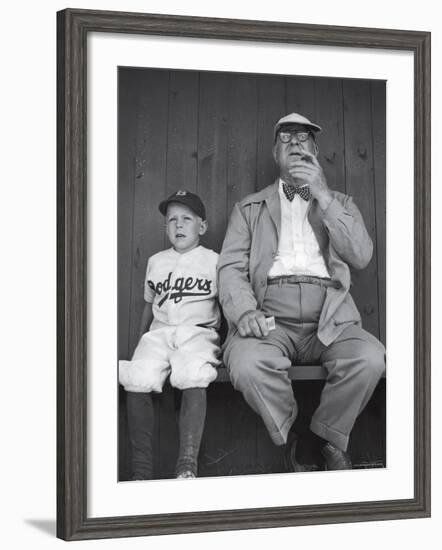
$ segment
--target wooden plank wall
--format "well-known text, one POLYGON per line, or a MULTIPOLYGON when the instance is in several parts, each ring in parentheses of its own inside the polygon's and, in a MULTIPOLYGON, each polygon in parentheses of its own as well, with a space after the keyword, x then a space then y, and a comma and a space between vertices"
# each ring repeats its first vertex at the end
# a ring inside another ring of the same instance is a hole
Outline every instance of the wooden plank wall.
MULTIPOLYGON (((143 283, 148 256, 168 246, 163 228, 164 221, 156 205, 176 189, 187 189, 198 193, 206 205, 209 229, 201 243, 219 252, 226 226, 233 204, 246 195, 271 184, 278 172, 271 155, 273 125, 278 118, 292 111, 300 112, 323 127, 324 131, 319 135, 320 160, 330 187, 351 195, 360 209, 375 246, 373 258, 366 270, 354 273, 352 293, 363 317, 364 327, 385 342, 385 83, 379 81, 146 69, 120 68, 119 73, 119 108, 118 271, 119 359, 129 358, 137 342, 139 322, 143 305, 143 283)), ((202 452, 208 455, 203 467, 208 475, 265 471, 282 471, 281 456, 269 440, 260 420, 244 404, 227 384, 209 390, 209 411, 202 452), (227 422, 233 415, 235 422, 227 422)), ((177 442, 175 419, 180 397, 169 386, 155 402, 156 410, 155 444, 157 449, 155 466, 158 478, 170 476, 173 471, 177 442)), ((128 454, 124 407, 124 392, 121 392, 120 423, 120 479, 126 479, 128 454)))

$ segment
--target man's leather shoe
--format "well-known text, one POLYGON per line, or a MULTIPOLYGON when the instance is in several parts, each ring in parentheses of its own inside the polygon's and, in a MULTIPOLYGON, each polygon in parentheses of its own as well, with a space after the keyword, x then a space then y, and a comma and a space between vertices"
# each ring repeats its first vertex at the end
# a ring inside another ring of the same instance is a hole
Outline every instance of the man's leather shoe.
POLYGON ((298 438, 297 434, 291 431, 288 435, 287 444, 286 442, 284 453, 285 464, 287 471, 292 472, 302 472, 306 469, 297 461, 296 456, 296 452, 298 444, 298 438))
POLYGON ((326 442, 321 448, 321 453, 324 458, 325 462, 325 470, 343 470, 352 469, 352 465, 350 460, 346 452, 339 449, 330 442, 326 442))

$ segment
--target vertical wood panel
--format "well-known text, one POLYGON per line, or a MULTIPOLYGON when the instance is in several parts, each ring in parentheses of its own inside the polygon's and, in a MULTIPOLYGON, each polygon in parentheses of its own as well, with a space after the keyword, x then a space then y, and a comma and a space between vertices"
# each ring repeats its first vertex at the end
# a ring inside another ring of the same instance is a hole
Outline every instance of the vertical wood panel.
POLYGON ((295 112, 301 114, 313 122, 317 119, 316 102, 316 94, 315 89, 316 83, 316 79, 294 76, 296 77, 285 77, 286 93, 286 111, 284 114, 295 112))
POLYGON ((170 71, 169 107, 167 161, 167 181, 165 197, 180 189, 186 189, 195 193, 197 185, 197 157, 198 135, 198 111, 199 89, 199 76, 197 72, 191 71, 170 71))
POLYGON ((373 241, 374 251, 372 259, 368 267, 363 270, 354 270, 352 276, 353 283, 352 294, 359 308, 363 321, 364 328, 379 338, 376 245, 376 232, 375 203, 373 179, 373 159, 370 85, 368 81, 346 80, 343 85, 344 97, 344 115, 347 193, 352 197, 362 214, 368 231, 373 241))
POLYGON ((201 444, 198 469, 200 476, 213 476, 222 475, 221 472, 227 472, 225 458, 229 456, 232 451, 230 444, 225 435, 226 419, 227 419, 226 406, 229 402, 229 390, 223 387, 226 384, 210 384, 207 390, 207 412, 203 435, 201 444))
POLYGON ((379 328, 381 341, 386 345, 386 83, 382 81, 372 81, 371 86, 373 133, 374 182, 375 196, 377 259, 377 273, 379 308, 379 328))
POLYGON ((130 347, 132 352, 137 343, 139 323, 144 305, 143 290, 147 259, 153 254, 164 247, 163 218, 158 210, 158 204, 163 199, 166 180, 166 159, 168 106, 169 71, 139 70, 135 72, 137 78, 134 84, 137 92, 138 113, 136 131, 135 168, 135 186, 133 227, 131 301, 130 347))
POLYGON ((229 217, 235 203, 241 200, 247 195, 254 192, 256 183, 256 146, 257 124, 258 94, 256 77, 248 75, 232 75, 229 88, 228 120, 229 124, 227 170, 227 213, 229 217))
POLYGON ((131 265, 132 245, 134 186, 134 153, 136 136, 134 130, 136 126, 137 115, 135 97, 134 74, 132 70, 120 69, 118 73, 119 84, 118 105, 118 284, 119 288, 118 301, 118 320, 119 324, 118 337, 118 359, 126 359, 129 355, 130 293, 131 285, 130 277, 131 271, 127 267, 131 265))
POLYGON ((231 75, 224 75, 220 73, 201 73, 200 78, 199 131, 198 142, 198 193, 205 204, 208 219, 209 227, 205 241, 208 247, 216 251, 220 250, 227 221, 226 205, 227 201, 227 163, 229 130, 228 117, 228 97, 230 90, 231 75))
POLYGON ((163 388, 163 392, 156 397, 155 419, 156 425, 154 448, 154 476, 158 479, 173 477, 175 472, 175 466, 178 453, 179 442, 178 421, 178 415, 177 406, 175 402, 175 390, 167 382, 163 388))
POLYGON ((229 469, 236 474, 243 473, 254 473, 257 466, 264 458, 263 453, 258 454, 257 449, 260 449, 260 440, 258 432, 258 426, 262 421, 250 408, 246 403, 242 395, 232 392, 226 403, 224 410, 225 416, 235 420, 224 424, 225 440, 231 445, 232 453, 224 460, 229 469))
POLYGON ((118 395, 118 481, 124 481, 129 480, 131 476, 131 472, 130 461, 131 453, 127 421, 126 393, 121 385, 119 386, 118 395))
POLYGON ((351 434, 348 449, 349 454, 354 468, 366 468, 367 464, 371 467, 386 467, 386 442, 385 391, 385 379, 382 378, 374 392, 368 405, 361 413, 357 419, 351 434))
POLYGON ((256 416, 245 403, 241 395, 237 392, 233 392, 229 384, 210 385, 208 392, 208 411, 200 457, 200 472, 202 476, 233 475, 251 473, 256 463, 255 447, 256 443, 256 416))
POLYGON ((343 109, 342 80, 336 79, 321 78, 316 81, 315 89, 316 91, 316 122, 321 126, 322 132, 318 134, 319 156, 319 161, 324 171, 328 184, 331 189, 345 193, 345 158, 343 116, 343 109))
POLYGON ((272 156, 273 136, 273 128, 276 121, 286 114, 286 94, 284 77, 272 76, 263 76, 258 78, 258 124, 257 147, 257 185, 256 190, 260 190, 273 182, 278 175, 278 171, 272 156))

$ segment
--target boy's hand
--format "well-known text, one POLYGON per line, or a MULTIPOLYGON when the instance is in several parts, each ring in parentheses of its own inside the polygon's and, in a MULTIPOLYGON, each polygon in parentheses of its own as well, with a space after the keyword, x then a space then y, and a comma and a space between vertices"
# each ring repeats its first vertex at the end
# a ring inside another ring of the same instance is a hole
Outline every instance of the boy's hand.
POLYGON ((237 326, 239 333, 241 337, 252 337, 261 338, 266 337, 269 333, 268 327, 264 313, 260 311, 249 311, 242 315, 239 321, 237 326))

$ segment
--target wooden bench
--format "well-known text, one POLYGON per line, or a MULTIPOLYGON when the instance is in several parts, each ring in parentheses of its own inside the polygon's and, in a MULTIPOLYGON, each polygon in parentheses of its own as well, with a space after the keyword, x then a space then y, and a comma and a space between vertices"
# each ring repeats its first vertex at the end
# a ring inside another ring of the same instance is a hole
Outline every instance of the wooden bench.
MULTIPOLYGON (((326 368, 320 365, 301 365, 299 366, 293 366, 289 368, 288 373, 290 380, 325 380, 327 376, 327 372, 326 368)), ((225 366, 221 366, 218 370, 218 376, 214 383, 223 383, 230 382, 230 379, 227 370, 225 366)))
MULTIPOLYGON (((288 369, 289 380, 325 380, 327 377, 327 372, 326 368, 320 365, 301 365, 297 366, 293 366, 288 369)), ((226 368, 224 365, 218 368, 218 376, 214 383, 222 383, 231 382, 226 368)), ((385 372, 382 377, 385 378, 385 372)))

